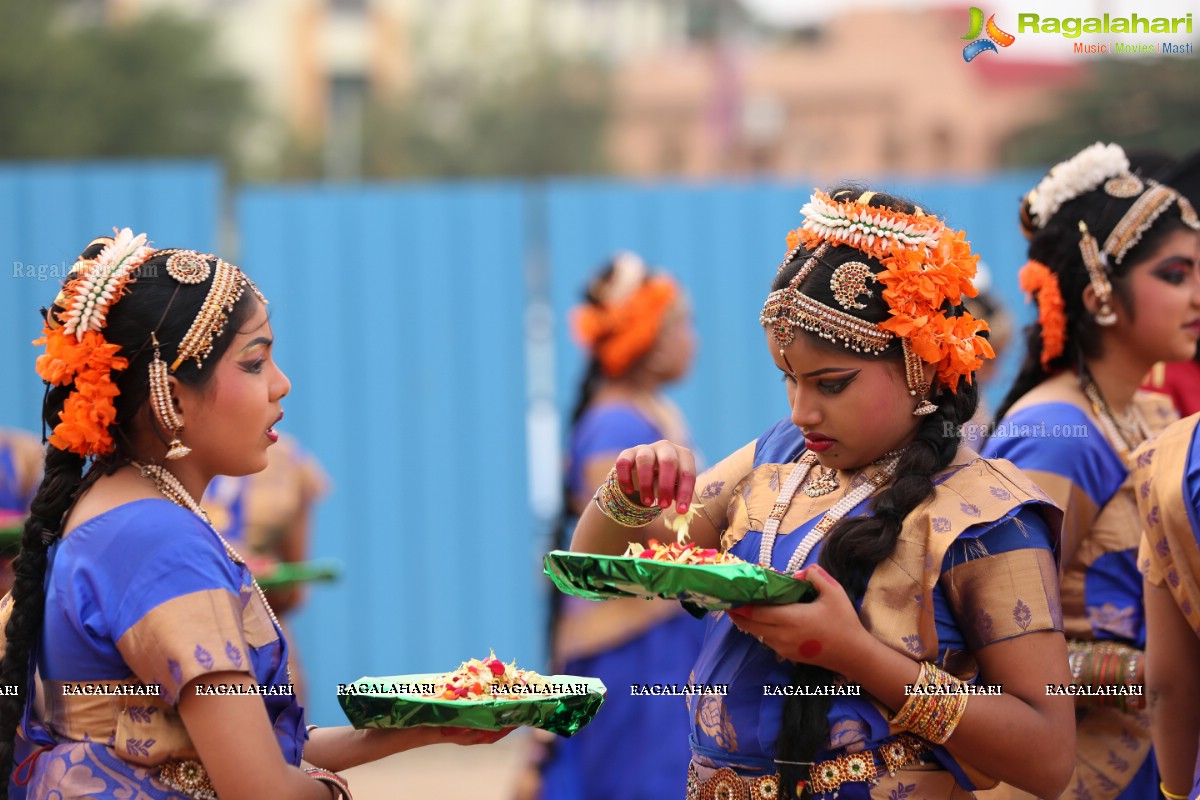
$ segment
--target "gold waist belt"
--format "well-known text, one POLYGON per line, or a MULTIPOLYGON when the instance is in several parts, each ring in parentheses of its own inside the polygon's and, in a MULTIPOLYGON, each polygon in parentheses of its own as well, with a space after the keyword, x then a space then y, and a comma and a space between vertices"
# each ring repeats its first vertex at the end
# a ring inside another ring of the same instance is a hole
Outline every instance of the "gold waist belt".
MULTIPOLYGON (((894 775, 900 768, 921 758, 930 748, 928 744, 915 736, 903 734, 877 747, 815 763, 810 768, 808 788, 814 795, 835 791, 845 783, 866 782, 873 784, 878 780, 880 767, 894 775)), ((755 777, 744 777, 727 767, 720 768, 705 780, 700 781, 696 763, 692 762, 689 766, 686 800, 773 800, 780 795, 780 773, 755 777)))

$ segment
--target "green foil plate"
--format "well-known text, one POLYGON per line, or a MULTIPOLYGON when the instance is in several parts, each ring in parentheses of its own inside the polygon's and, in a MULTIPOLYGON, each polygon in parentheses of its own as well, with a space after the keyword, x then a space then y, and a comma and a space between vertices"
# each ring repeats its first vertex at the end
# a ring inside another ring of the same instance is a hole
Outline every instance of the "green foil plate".
POLYGON ((312 562, 287 562, 277 564, 271 571, 260 576, 255 577, 262 589, 278 589, 301 583, 320 582, 336 580, 340 576, 341 569, 339 563, 326 561, 316 561, 312 562))
POLYGON ((419 726, 450 726, 486 730, 523 726, 538 728, 566 737, 571 737, 592 720, 605 700, 606 688, 600 679, 565 675, 543 676, 548 683, 570 686, 572 691, 559 694, 533 695, 527 698, 466 701, 453 701, 421 696, 422 689, 434 684, 439 674, 431 673, 379 678, 365 677, 351 684, 339 687, 338 700, 345 714, 355 728, 407 728, 419 726))
POLYGON ((565 593, 590 600, 601 600, 624 597, 676 599, 691 607, 711 611, 723 610, 746 604, 783 604, 815 600, 816 592, 810 583, 749 563, 714 565, 684 565, 639 558, 581 553, 556 550, 546 554, 544 561, 545 572, 558 589, 565 593))

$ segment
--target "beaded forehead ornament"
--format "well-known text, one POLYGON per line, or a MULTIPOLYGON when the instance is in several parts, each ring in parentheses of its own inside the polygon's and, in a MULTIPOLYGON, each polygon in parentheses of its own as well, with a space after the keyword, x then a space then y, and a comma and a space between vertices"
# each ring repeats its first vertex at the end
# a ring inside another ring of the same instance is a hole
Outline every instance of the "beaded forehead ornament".
POLYGON ((949 229, 941 220, 918 210, 912 214, 867 205, 875 192, 868 192, 852 201, 840 201, 818 190, 803 208, 804 223, 788 236, 789 251, 780 268, 781 272, 805 247, 811 254, 785 287, 769 294, 760 317, 781 349, 791 344, 799 328, 858 352, 880 354, 898 337, 902 345, 910 394, 923 396, 930 388, 923 378, 925 363, 936 365, 937 382, 955 391, 962 376, 969 380, 985 359, 995 357, 990 344, 980 334, 988 325, 965 312, 954 317, 946 312, 977 293, 971 281, 975 274, 978 256, 972 254, 962 232, 949 229), (841 263, 830 276, 830 288, 841 309, 830 307, 803 293, 800 285, 835 247, 849 247, 878 262, 885 268, 876 274, 867 263, 855 260, 841 263), (849 312, 867 307, 859 298, 873 296, 872 283, 879 283, 891 317, 876 325, 849 312))
POLYGON ((188 250, 161 250, 156 255, 171 254, 166 263, 167 273, 178 282, 185 284, 199 284, 213 275, 209 290, 200 311, 178 346, 176 359, 171 363, 169 371, 173 373, 187 360, 194 358, 201 369, 215 341, 223 332, 230 314, 246 288, 250 289, 263 304, 268 302, 251 280, 237 267, 215 256, 188 250), (215 261, 215 268, 209 263, 215 261))

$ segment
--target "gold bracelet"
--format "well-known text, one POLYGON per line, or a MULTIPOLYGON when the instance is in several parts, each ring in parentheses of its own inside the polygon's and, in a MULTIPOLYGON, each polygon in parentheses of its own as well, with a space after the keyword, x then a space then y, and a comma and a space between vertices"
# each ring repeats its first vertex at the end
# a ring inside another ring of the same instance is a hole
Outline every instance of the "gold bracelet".
POLYGON ((615 465, 604 482, 599 488, 594 496, 595 506, 608 518, 625 527, 642 527, 654 521, 663 511, 657 505, 645 506, 636 503, 625 494, 620 485, 615 465))
POLYGON ((1167 790, 1165 786, 1165 782, 1160 782, 1160 791, 1167 800, 1188 800, 1188 795, 1173 793, 1167 790))
POLYGON ((944 744, 951 736, 964 715, 969 697, 966 691, 964 682, 928 662, 921 662, 921 670, 912 693, 890 721, 927 741, 937 744, 944 744), (931 692, 922 691, 916 687, 925 687, 938 690, 931 692))
POLYGON ((1167 790, 1165 786, 1165 782, 1160 782, 1159 790, 1167 800, 1188 800, 1188 795, 1173 793, 1167 790))

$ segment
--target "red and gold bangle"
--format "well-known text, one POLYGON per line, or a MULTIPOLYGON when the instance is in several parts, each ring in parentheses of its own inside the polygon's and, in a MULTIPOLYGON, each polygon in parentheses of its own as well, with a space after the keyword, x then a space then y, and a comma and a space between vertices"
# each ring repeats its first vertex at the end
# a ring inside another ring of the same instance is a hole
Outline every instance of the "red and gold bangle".
POLYGON ((642 527, 654 521, 663 511, 657 505, 643 506, 630 499, 621 488, 615 466, 613 467, 604 483, 599 487, 594 497, 594 501, 598 509, 608 518, 625 527, 642 527))
POLYGON ((921 669, 915 686, 945 689, 946 693, 927 693, 914 690, 891 720, 891 722, 934 744, 944 744, 951 736, 964 715, 969 697, 965 690, 964 682, 928 662, 921 662, 921 669))
POLYGON ((311 778, 326 784, 334 791, 334 797, 338 800, 353 800, 348 784, 342 777, 331 771, 319 768, 306 768, 305 773, 311 778))

